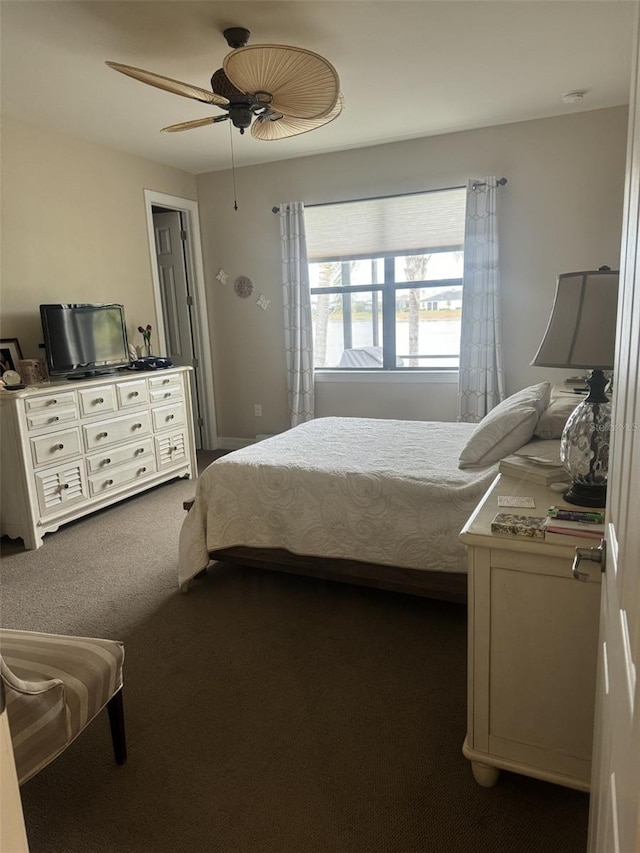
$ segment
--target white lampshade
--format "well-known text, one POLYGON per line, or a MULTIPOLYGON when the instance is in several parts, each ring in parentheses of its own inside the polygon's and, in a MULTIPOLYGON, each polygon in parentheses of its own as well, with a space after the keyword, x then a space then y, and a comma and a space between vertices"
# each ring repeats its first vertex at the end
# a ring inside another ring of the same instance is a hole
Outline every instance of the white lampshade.
POLYGON ((605 267, 598 270, 567 273, 558 276, 555 297, 549 322, 541 344, 531 364, 537 366, 565 368, 612 370, 614 366, 617 304, 619 273, 605 267))

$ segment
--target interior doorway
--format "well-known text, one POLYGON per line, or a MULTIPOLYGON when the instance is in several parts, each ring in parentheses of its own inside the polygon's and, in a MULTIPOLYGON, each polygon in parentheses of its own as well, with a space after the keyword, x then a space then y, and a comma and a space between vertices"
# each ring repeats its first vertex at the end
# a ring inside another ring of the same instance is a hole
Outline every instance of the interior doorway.
POLYGON ((213 377, 207 315, 197 202, 150 191, 145 189, 145 199, 156 318, 158 355, 165 355, 171 358, 174 364, 192 366, 191 381, 196 449, 217 449, 217 439, 213 377))

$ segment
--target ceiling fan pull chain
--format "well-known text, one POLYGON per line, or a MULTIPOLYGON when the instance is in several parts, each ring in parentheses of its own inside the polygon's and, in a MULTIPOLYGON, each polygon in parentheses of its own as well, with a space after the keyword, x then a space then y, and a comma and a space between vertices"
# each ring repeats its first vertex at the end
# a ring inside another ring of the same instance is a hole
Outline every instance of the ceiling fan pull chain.
POLYGON ((237 199, 236 180, 235 165, 234 155, 233 134, 233 126, 231 122, 229 123, 230 135, 231 156, 232 174, 233 189, 234 199, 234 210, 237 211, 238 210, 237 199))

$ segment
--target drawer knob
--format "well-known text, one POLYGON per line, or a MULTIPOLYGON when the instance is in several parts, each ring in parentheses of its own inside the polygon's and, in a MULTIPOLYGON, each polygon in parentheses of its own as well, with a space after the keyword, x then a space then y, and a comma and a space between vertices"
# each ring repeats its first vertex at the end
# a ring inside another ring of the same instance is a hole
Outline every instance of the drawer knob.
POLYGON ((177 451, 177 446, 172 446, 169 448, 169 452, 171 453, 177 451))
POLYGON ((59 442, 56 449, 60 450, 64 449, 64 444, 60 443, 59 442))
POLYGON ((69 484, 68 483, 64 483, 61 488, 65 490, 69 488, 69 484))
POLYGON ((137 391, 132 391, 130 394, 131 397, 135 397, 139 396, 139 392, 137 391))
POLYGON ((169 379, 165 379, 164 381, 163 379, 163 384, 169 384, 170 382, 170 380, 169 379))
POLYGON ((56 422, 60 420, 59 416, 53 416, 50 420, 54 422, 56 422))
POLYGON ((100 397, 96 399, 97 404, 101 404, 104 403, 104 398, 102 397, 100 397))
POLYGON ((170 414, 167 416, 167 420, 171 420, 175 418, 174 414, 170 414))
POLYGON ((144 448, 137 448, 135 452, 136 455, 143 454, 144 452, 144 448))
POLYGON ((147 470, 146 466, 143 466, 143 467, 139 469, 139 473, 143 473, 147 471, 147 470))
POLYGON ((105 431, 99 433, 98 437, 101 438, 107 437, 108 435, 109 434, 105 431))
POLYGON ((57 399, 53 398, 55 399, 51 399, 48 403, 48 405, 54 405, 58 403, 57 399))
POLYGON ((103 460, 103 464, 106 465, 107 465, 111 464, 111 460, 110 458, 106 458, 103 460))
POLYGON ((138 422, 139 423, 134 424, 134 429, 141 429, 142 427, 142 423, 138 422))
POLYGON ((114 481, 112 480, 114 479, 108 479, 106 482, 107 485, 112 485, 114 481))
POLYGON ((169 392, 165 392, 164 396, 165 398, 169 398, 171 396, 171 392, 167 391, 169 392))

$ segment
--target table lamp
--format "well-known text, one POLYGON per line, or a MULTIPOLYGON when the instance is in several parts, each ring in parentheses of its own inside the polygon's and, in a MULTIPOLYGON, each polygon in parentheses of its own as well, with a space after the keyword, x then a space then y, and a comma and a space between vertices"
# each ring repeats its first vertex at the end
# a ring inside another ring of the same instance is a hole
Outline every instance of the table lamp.
POLYGON ((586 383, 589 388, 588 394, 571 414, 562 433, 560 455, 562 464, 571 478, 571 486, 564 496, 566 502, 589 507, 603 507, 606 502, 606 493, 611 422, 611 404, 605 392, 608 382, 603 371, 612 370, 614 366, 619 273, 605 266, 593 271, 573 272, 559 275, 551 315, 542 341, 531 365, 591 371, 586 383))

